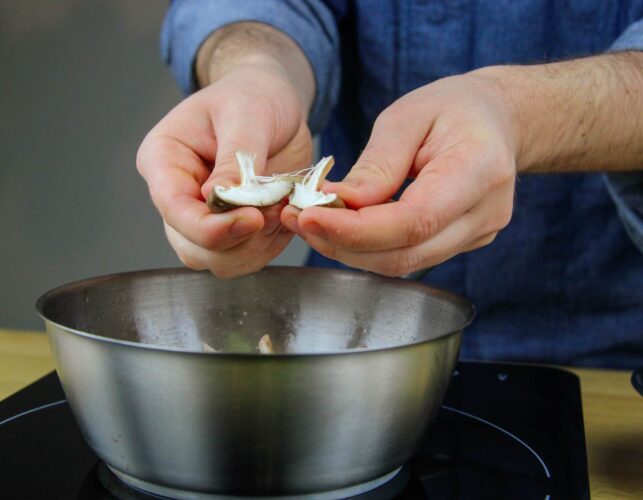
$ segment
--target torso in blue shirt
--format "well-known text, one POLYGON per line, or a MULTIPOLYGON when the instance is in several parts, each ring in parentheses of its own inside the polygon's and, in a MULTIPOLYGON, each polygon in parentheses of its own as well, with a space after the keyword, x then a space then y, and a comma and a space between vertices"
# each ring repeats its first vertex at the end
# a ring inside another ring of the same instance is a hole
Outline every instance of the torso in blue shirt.
MULTIPOLYGON (((518 183, 513 220, 490 246, 455 258, 436 267, 425 281, 465 295, 478 307, 478 318, 464 335, 462 357, 536 361, 594 366, 643 366, 643 257, 626 235, 600 174, 568 174, 560 175, 523 175, 518 183)), ((343 177, 366 143, 373 122, 380 111, 404 93, 437 79, 492 64, 529 63, 604 52, 628 25, 643 16, 643 1, 549 0, 393 0, 387 1, 357 0, 349 4, 327 1, 341 22, 343 78, 341 98, 322 140, 323 153, 335 155, 337 166, 332 174, 334 181, 343 177)), ((309 263, 318 266, 339 266, 315 253, 309 263)))

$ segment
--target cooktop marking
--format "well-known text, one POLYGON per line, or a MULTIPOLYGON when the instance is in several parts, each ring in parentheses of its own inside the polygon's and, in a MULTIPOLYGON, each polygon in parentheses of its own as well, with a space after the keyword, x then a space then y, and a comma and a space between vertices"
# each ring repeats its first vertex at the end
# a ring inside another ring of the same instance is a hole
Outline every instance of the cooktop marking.
POLYGON ((468 417, 485 424, 509 436, 521 444, 531 452, 541 464, 545 472, 546 477, 550 480, 551 475, 549 470, 545 463, 538 453, 524 441, 509 431, 489 421, 477 416, 455 408, 446 405, 442 405, 442 408, 455 413, 468 417))
POLYGON ((27 415, 33 413, 52 407, 66 403, 68 401, 65 399, 46 404, 20 413, 1 421, 0 422, 0 426, 1 426, 22 417, 27 415))
MULTIPOLYGON (((515 440, 531 452, 534 457, 539 461, 545 472, 546 477, 550 479, 551 475, 547 466, 543 460, 535 450, 524 441, 509 431, 487 420, 459 409, 454 408, 446 405, 441 405, 444 409, 473 419, 489 426, 507 435, 515 440)), ((22 417, 45 409, 64 404, 67 400, 63 399, 24 411, 20 413, 0 421, 0 426, 7 424, 22 417)))

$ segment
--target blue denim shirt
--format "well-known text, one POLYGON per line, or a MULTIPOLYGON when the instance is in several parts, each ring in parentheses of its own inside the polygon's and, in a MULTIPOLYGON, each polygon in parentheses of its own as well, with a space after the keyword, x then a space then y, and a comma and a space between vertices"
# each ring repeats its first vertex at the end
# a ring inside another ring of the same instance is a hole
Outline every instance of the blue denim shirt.
MULTIPOLYGON (((343 177, 367 141, 373 121, 384 108, 406 92, 440 78, 489 65, 532 63, 626 49, 643 49, 643 0, 604 1, 600 0, 351 0, 174 0, 162 29, 162 53, 186 95, 195 90, 193 63, 200 44, 214 29, 247 19, 267 23, 285 32, 298 43, 312 64, 318 89, 310 118, 312 131, 322 132, 322 152, 335 155, 337 167, 331 172, 334 181, 343 177)), ((518 180, 514 218, 490 246, 454 258, 434 268, 425 281, 465 295, 478 307, 478 318, 464 334, 462 357, 618 367, 643 367, 643 172, 608 175, 593 174, 524 175, 518 180)), ((313 253, 309 261, 310 265, 344 267, 313 253)))

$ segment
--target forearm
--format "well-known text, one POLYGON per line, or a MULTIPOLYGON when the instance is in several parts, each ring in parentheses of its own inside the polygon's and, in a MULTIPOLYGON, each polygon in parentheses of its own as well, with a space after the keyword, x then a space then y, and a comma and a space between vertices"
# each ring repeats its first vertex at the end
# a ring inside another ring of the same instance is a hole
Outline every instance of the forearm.
POLYGON ((198 53, 195 68, 196 76, 200 87, 205 87, 233 69, 245 66, 259 67, 278 72, 291 83, 299 98, 303 109, 307 116, 315 96, 315 80, 309 61, 296 43, 284 33, 266 24, 251 22, 243 22, 226 26, 213 33, 203 44, 198 53))
POLYGON ((528 172, 569 171, 609 171, 643 169, 643 52, 621 52, 556 63, 530 66, 503 66, 486 68, 477 72, 482 76, 491 78, 502 95, 513 124, 516 161, 519 171, 528 172))

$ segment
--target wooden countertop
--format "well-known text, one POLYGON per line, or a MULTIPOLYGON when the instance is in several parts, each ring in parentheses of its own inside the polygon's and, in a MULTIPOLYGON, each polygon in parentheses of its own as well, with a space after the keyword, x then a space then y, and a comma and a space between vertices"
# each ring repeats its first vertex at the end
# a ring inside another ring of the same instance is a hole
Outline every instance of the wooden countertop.
MULTIPOLYGON (((636 393, 630 383, 630 373, 617 371, 578 369, 571 369, 580 377, 590 478, 591 497, 595 500, 630 499, 643 499, 643 398, 636 393)), ((0 330, 0 401, 54 369, 54 365, 45 334, 38 332, 0 330)))

